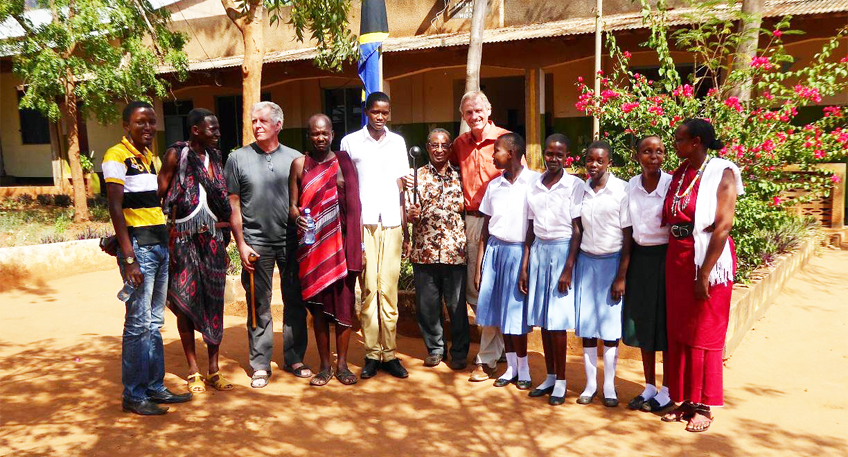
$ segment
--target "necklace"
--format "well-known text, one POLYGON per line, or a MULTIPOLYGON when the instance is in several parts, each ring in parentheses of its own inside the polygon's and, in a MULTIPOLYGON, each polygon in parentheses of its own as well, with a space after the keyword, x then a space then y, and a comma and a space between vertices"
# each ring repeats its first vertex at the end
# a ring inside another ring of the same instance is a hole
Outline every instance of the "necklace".
POLYGON ((697 182, 702 175, 705 169, 707 164, 711 158, 708 156, 699 169, 696 175, 682 194, 680 192, 684 177, 689 168, 689 162, 687 162, 686 170, 682 173, 677 185, 677 188, 673 197, 672 205, 671 207, 673 216, 675 216, 684 208, 688 207, 690 200, 691 192, 697 182))

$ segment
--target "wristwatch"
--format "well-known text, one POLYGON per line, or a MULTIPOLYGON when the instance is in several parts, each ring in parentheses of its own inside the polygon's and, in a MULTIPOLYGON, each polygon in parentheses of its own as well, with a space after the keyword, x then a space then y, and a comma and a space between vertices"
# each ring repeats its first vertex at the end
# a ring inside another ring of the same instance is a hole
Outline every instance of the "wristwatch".
POLYGON ((135 258, 131 256, 128 256, 124 258, 124 262, 128 265, 135 263, 135 258))

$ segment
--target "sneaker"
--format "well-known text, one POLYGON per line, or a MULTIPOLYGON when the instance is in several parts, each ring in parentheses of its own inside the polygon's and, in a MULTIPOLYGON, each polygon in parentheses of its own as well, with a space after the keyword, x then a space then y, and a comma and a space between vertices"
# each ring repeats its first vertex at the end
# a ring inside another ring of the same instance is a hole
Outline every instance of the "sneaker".
POLYGON ((424 362, 424 366, 429 367, 435 367, 439 365, 442 361, 444 357, 440 354, 432 354, 425 358, 424 362))

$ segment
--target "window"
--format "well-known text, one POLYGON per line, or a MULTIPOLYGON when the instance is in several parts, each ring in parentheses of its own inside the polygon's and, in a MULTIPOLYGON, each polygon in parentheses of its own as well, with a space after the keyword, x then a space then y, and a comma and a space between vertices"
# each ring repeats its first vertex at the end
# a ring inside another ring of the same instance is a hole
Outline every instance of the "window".
MULTIPOLYGON (((215 110, 220 126, 221 138, 219 143, 219 147, 225 163, 230 151, 242 147, 242 129, 243 125, 242 114, 243 99, 241 95, 232 95, 230 96, 221 96, 215 98, 215 110)), ((260 97, 261 101, 271 101, 270 93, 261 93, 260 97)))
POLYGON ((20 108, 20 101, 24 94, 18 90, 19 113, 22 144, 50 144, 49 120, 38 111, 32 109, 20 108))
MULTIPOLYGON (((708 75, 706 67, 700 66, 697 71, 697 77, 702 78, 694 96, 699 99, 705 98, 708 91, 714 86, 712 77, 704 77, 708 75)), ((655 81, 659 80, 659 66, 653 66, 649 67, 633 67, 630 71, 644 75, 648 80, 655 81)), ((690 83, 690 78, 695 69, 693 64, 684 64, 675 66, 683 84, 690 83)), ((717 79, 721 79, 721 75, 717 75, 717 79)))
POLYGON ((193 101, 189 100, 177 100, 164 102, 163 103, 166 147, 171 145, 178 141, 184 141, 189 139, 190 131, 187 120, 187 115, 193 108, 193 101))
POLYGON ((329 89, 324 91, 325 111, 331 119, 332 125, 334 132, 334 139, 332 145, 332 150, 339 150, 341 139, 347 134, 360 129, 362 126, 362 87, 347 88, 329 89))

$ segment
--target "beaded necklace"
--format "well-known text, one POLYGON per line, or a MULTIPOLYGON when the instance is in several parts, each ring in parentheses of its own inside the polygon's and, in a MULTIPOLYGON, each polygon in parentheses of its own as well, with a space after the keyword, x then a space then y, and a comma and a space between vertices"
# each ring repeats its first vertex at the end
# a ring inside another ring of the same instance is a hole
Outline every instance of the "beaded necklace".
POLYGON ((682 182, 686 173, 689 168, 689 163, 687 160, 687 166, 680 178, 673 199, 671 207, 673 216, 677 215, 679 211, 688 206, 690 199, 690 194, 696 183, 702 175, 705 169, 707 164, 711 158, 707 156, 696 175, 682 194, 680 192, 682 186, 682 182))

